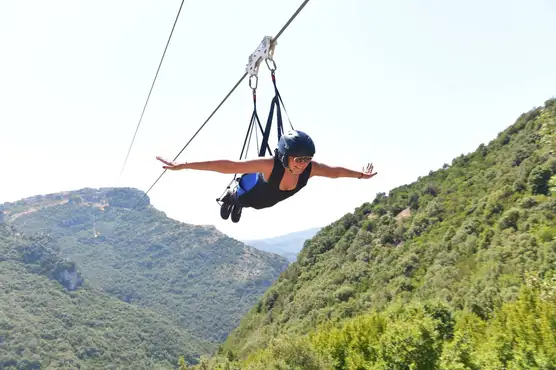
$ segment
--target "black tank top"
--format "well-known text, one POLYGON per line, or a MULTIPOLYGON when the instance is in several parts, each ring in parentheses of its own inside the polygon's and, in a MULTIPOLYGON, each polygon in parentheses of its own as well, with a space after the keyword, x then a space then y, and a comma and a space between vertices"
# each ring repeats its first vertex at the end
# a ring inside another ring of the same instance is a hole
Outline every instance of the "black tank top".
POLYGON ((256 185, 250 190, 238 197, 238 200, 243 207, 250 207, 256 209, 261 209, 270 207, 292 196, 302 189, 306 185, 310 175, 312 166, 311 162, 299 176, 296 188, 292 190, 280 190, 279 186, 283 176, 285 169, 280 160, 274 155, 274 163, 272 172, 268 181, 264 180, 262 173, 259 173, 256 185))

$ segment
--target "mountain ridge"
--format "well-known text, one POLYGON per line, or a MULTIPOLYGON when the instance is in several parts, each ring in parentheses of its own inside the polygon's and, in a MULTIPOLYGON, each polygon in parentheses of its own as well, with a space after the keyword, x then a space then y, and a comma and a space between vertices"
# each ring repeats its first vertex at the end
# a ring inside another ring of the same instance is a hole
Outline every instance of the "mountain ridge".
POLYGON ((4 222, 26 233, 46 233, 59 242, 60 253, 75 262, 89 284, 125 302, 142 308, 154 310, 203 342, 208 342, 212 351, 239 322, 240 318, 287 266, 287 260, 283 257, 258 250, 227 236, 212 226, 207 227, 187 224, 171 219, 151 205, 148 197, 137 203, 145 194, 134 188, 84 188, 76 190, 29 197, 0 205, 0 212, 4 222))
POLYGON ((289 262, 295 261, 297 255, 302 248, 305 241, 313 237, 322 227, 314 227, 281 235, 263 239, 256 239, 242 240, 243 243, 264 251, 278 254, 287 258, 289 262))

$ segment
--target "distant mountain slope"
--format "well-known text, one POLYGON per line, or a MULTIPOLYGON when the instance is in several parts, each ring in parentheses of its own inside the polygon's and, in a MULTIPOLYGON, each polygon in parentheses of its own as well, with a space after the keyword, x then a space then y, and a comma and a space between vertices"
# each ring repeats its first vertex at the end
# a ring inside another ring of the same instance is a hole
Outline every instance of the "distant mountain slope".
POLYGON ((275 237, 265 239, 253 240, 244 240, 243 242, 248 245, 264 251, 278 254, 284 256, 291 262, 295 260, 297 255, 302 248, 305 241, 312 238, 321 228, 313 228, 305 230, 299 231, 275 237))
POLYGON ((104 368, 163 369, 176 368, 180 356, 184 355, 190 361, 210 350, 212 345, 200 342, 185 330, 176 328, 171 322, 152 311, 133 306, 94 289, 84 282, 74 263, 63 259, 59 256, 56 241, 40 235, 28 237, 15 232, 0 222, 0 369, 47 369, 104 368))
POLYGON ((150 205, 148 196, 134 211, 130 210, 144 193, 133 189, 108 189, 87 189, 33 197, 2 205, 4 220, 27 232, 45 232, 59 240, 61 253, 77 263, 84 276, 91 284, 127 302, 154 310, 201 339, 216 342, 222 341, 239 322, 244 313, 253 305, 287 265, 285 258, 257 250, 226 236, 212 227, 187 225, 168 218, 150 205))
POLYGON ((556 99, 551 99, 543 106, 525 113, 487 145, 482 144, 472 153, 455 158, 451 163, 411 183, 381 194, 322 230, 304 246, 297 258, 242 320, 240 326, 232 332, 216 356, 204 368, 217 368, 215 363, 235 362, 239 357, 242 369, 279 368, 334 369, 553 369, 556 362, 556 172, 556 99))

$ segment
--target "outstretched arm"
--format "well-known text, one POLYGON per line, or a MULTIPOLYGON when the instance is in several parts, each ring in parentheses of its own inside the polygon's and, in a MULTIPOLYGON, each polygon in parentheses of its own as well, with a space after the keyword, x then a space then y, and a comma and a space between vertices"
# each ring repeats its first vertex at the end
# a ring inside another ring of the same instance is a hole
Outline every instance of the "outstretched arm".
POLYGON ((329 166, 325 164, 314 161, 312 163, 311 177, 316 176, 326 177, 331 178, 341 178, 346 177, 350 178, 367 179, 375 176, 378 172, 373 172, 373 167, 372 163, 369 163, 366 169, 364 166, 363 171, 354 171, 343 167, 335 166, 329 166))
POLYGON ((227 174, 245 173, 268 172, 268 169, 272 167, 272 159, 266 158, 260 158, 248 160, 242 160, 238 161, 230 160, 217 160, 209 161, 177 163, 166 160, 160 157, 155 157, 160 161, 165 164, 164 169, 173 170, 178 170, 189 169, 211 171, 227 174))

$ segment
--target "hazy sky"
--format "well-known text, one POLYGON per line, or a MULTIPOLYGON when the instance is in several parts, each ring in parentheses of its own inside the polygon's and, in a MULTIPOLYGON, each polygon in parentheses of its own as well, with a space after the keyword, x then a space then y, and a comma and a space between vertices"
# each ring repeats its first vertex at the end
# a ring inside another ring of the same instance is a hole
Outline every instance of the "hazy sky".
MULTIPOLYGON (((281 37, 276 48, 277 82, 294 127, 312 134, 317 146, 316 160, 357 169, 372 160, 379 175, 370 180, 342 179, 313 179, 300 194, 268 210, 245 209, 239 224, 221 220, 216 200, 233 176, 196 171, 167 172, 149 193, 152 203, 171 217, 187 223, 211 224, 236 239, 268 237, 330 223, 380 193, 410 182, 491 140, 521 114, 556 95, 556 4, 553 0, 507 1, 433 1, 311 0, 281 37)), ((303 0, 202 0, 186 0, 120 184, 118 177, 181 1, 106 1, 25 1, 5 0, 0 3, 0 172, 0 202, 13 201, 29 196, 90 187, 130 186, 146 191, 163 171, 155 156, 174 157, 242 75, 249 56, 265 35, 274 36, 303 0)), ((246 79, 179 158, 178 162, 239 157, 252 109, 250 91, 246 79)), ((268 70, 263 63, 259 79, 259 115, 265 123, 273 92, 268 70)), ((271 146, 277 141, 273 130, 271 146)))

